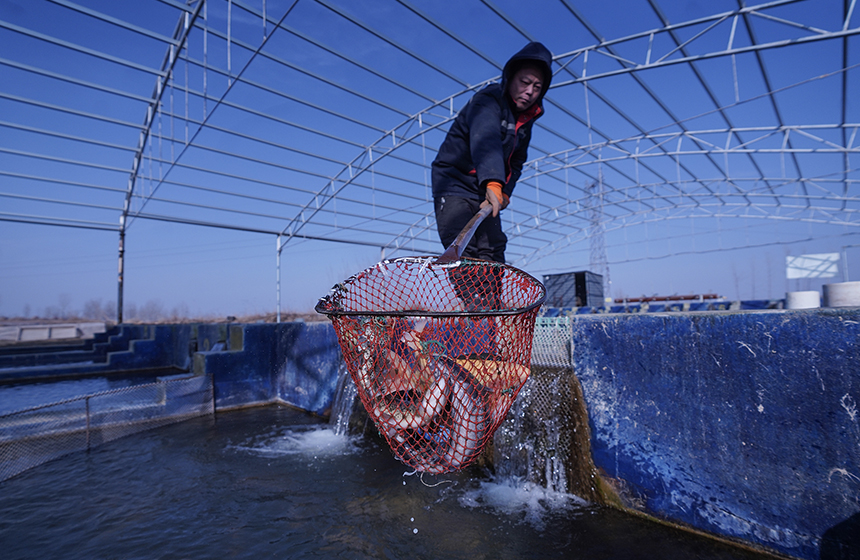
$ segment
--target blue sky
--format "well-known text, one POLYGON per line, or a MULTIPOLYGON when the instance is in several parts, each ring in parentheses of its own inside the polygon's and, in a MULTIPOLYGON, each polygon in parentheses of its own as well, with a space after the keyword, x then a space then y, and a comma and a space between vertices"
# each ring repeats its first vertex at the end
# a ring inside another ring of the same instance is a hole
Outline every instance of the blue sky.
MULTIPOLYGON (((727 118, 736 127, 774 127, 777 112, 788 127, 860 122, 860 50, 856 36, 704 60, 695 65, 711 91, 706 91, 689 65, 675 64, 596 80, 552 88, 542 129, 536 130, 530 154, 543 171, 563 161, 580 164, 542 174, 527 169, 504 219, 512 239, 511 262, 536 276, 589 269, 591 257, 582 192, 599 175, 606 184, 606 251, 613 297, 716 293, 732 299, 782 298, 787 290, 813 289, 844 278, 786 280, 785 259, 794 254, 845 252, 850 280, 860 280, 860 249, 856 128, 791 130, 788 137, 795 154, 778 152, 787 143, 784 131, 725 133, 727 118), (688 153, 694 136, 701 146, 748 143, 761 150, 756 155, 688 153), (612 145, 587 149, 609 137, 625 150, 685 151, 682 156, 624 157, 612 145), (682 140, 640 137, 682 129, 696 133, 682 140), (854 151, 846 157, 820 149, 848 141, 854 151), (738 188, 757 196, 751 206, 738 188)), ((344 163, 368 157, 364 147, 378 142, 375 159, 390 146, 384 132, 414 133, 419 125, 408 118, 471 86, 496 77, 505 59, 533 36, 557 54, 580 53, 558 61, 581 76, 619 69, 618 61, 597 51, 579 51, 599 42, 562 2, 496 2, 500 15, 481 2, 415 2, 424 20, 398 2, 300 2, 283 21, 293 31, 278 30, 228 93, 226 41, 226 2, 210 2, 206 16, 212 29, 205 47, 200 29, 193 31, 188 50, 191 59, 208 59, 209 71, 180 61, 154 126, 137 181, 134 209, 163 219, 133 219, 126 235, 125 302, 138 308, 151 304, 167 312, 213 317, 273 312, 276 300, 275 235, 174 223, 164 217, 269 231, 285 228, 333 180, 349 176, 344 163), (196 145, 185 148, 186 129, 196 145), (196 132, 204 114, 209 128, 196 132), (206 85, 206 105, 196 94, 206 85)), ((78 4, 148 31, 135 33, 52 2, 10 0, 0 3, 0 76, 0 211, 9 221, 0 221, 0 316, 43 315, 47 308, 81 310, 86 303, 116 301, 118 222, 142 123, 167 46, 147 33, 170 37, 180 13, 174 6, 153 0, 135 3, 88 0, 78 4), (85 54, 49 41, 50 37, 88 50, 85 54), (43 225, 57 220, 91 229, 43 225)), ((385 243, 401 235, 409 240, 401 255, 442 252, 433 228, 426 169, 446 125, 375 162, 323 208, 301 233, 355 243, 291 239, 281 255, 282 310, 305 313, 336 282, 378 261, 385 243)), ((784 24, 785 20, 828 31, 841 29, 842 3, 834 0, 792 2, 750 17, 756 43, 803 38, 816 32, 784 24)), ((569 2, 604 40, 619 39, 663 26, 647 1, 569 2)), ((251 57, 239 44, 260 45, 263 33, 261 19, 234 6, 229 55, 234 77, 251 57)), ((693 54, 718 51, 727 46, 733 19, 676 29, 676 35, 693 54)), ((676 24, 736 9, 736 2, 660 3, 665 18, 676 24)), ((642 63, 650 39, 646 36, 615 45, 615 54, 642 63)), ((447 103, 424 114, 423 127, 447 117, 447 103)), ((268 16, 278 20, 292 2, 267 1, 268 16)), ((753 45, 742 17, 732 46, 753 45)), ((655 34, 654 54, 673 49, 669 34, 655 34)), ((455 110, 469 99, 465 93, 454 98, 455 110)), ((248 0, 249 9, 260 11, 264 3, 248 0)), ((559 70, 556 84, 572 78, 559 70)), ((858 28, 857 13, 848 28, 858 28)))

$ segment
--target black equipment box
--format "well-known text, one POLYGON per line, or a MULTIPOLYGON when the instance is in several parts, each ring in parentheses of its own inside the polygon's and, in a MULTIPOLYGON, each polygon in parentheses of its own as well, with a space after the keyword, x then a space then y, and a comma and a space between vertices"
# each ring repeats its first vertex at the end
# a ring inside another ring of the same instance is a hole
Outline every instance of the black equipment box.
POLYGON ((604 305, 603 279, 601 275, 587 271, 543 275, 543 282, 547 292, 545 305, 549 307, 600 307, 604 305))

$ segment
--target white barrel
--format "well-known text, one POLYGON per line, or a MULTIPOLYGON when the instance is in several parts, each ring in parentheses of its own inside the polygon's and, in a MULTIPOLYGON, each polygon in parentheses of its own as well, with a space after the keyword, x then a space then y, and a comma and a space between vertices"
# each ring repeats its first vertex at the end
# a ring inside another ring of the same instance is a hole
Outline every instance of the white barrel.
POLYGON ((827 284, 823 285, 824 303, 825 307, 860 307, 860 281, 853 281, 831 284, 827 284))
POLYGON ((818 291, 796 291, 794 292, 787 292, 786 297, 786 309, 805 309, 820 308, 820 295, 818 291))

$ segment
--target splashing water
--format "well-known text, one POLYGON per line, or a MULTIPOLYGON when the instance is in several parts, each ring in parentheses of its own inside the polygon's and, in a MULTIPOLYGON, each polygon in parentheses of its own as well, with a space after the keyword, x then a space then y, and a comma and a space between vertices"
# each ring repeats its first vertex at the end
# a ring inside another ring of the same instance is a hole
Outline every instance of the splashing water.
POLYGON ((314 458, 331 457, 357 452, 360 435, 350 436, 350 421, 356 409, 357 390, 344 366, 341 366, 330 417, 328 425, 294 426, 259 436, 233 448, 263 456, 302 455, 314 458))
POLYGON ((342 435, 346 435, 349 433, 350 421, 355 410, 358 391, 346 369, 345 365, 342 364, 338 372, 338 381, 332 406, 329 425, 333 430, 335 434, 342 435))
POLYGON ((586 501, 574 495, 546 488, 532 482, 510 478, 496 481, 480 481, 476 487, 465 491, 459 498, 460 505, 469 508, 489 508, 495 512, 508 516, 518 516, 525 522, 538 529, 542 529, 546 525, 548 516, 559 514, 576 517, 577 512, 588 505, 586 501))
POLYGON ((616 499, 611 489, 601 479, 591 457, 588 419, 581 388, 572 368, 544 366, 533 366, 531 375, 515 401, 508 416, 496 434, 495 460, 497 477, 509 479, 522 479, 554 492, 573 493, 591 503, 615 503, 616 499))
POLYGON ((231 448, 238 450, 262 456, 273 457, 284 455, 301 455, 316 459, 350 454, 357 451, 357 439, 346 435, 337 434, 332 428, 327 426, 301 427, 294 426, 287 429, 271 432, 265 435, 255 437, 231 448))

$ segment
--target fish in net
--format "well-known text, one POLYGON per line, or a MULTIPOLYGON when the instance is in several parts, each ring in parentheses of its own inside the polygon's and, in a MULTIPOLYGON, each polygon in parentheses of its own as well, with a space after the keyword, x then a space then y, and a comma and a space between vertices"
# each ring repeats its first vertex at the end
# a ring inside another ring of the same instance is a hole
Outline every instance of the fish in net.
POLYGON ((473 259, 443 262, 435 257, 410 257, 383 261, 338 284, 315 307, 332 320, 348 370, 366 411, 398 459, 416 471, 438 474, 465 468, 478 457, 503 420, 520 389, 528 378, 535 319, 546 293, 542 284, 530 275, 505 264, 473 259))

